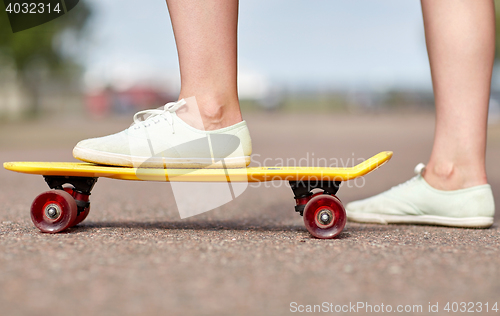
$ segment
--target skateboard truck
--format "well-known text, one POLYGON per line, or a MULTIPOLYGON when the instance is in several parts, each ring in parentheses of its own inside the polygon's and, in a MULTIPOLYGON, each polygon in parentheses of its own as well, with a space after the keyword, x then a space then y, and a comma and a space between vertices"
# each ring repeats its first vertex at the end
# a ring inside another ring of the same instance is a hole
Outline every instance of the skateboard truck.
POLYGON ((75 200, 77 207, 78 211, 77 216, 84 212, 88 212, 90 205, 89 199, 90 193, 96 182, 97 182, 98 178, 88 177, 59 176, 44 176, 45 181, 51 189, 62 190, 67 192, 72 195, 75 200), (62 187, 66 184, 69 184, 73 187, 62 187))
POLYGON ((52 189, 63 189, 63 184, 69 184, 73 185, 76 190, 80 193, 90 195, 91 191, 98 179, 99 178, 84 177, 62 176, 43 176, 48 185, 52 189))
POLYGON ((308 201, 312 198, 313 194, 312 190, 317 189, 323 190, 322 194, 326 194, 334 196, 338 192, 341 182, 342 181, 325 181, 319 180, 317 181, 289 181, 290 186, 294 194, 294 198, 296 201, 295 211, 298 212, 302 217, 306 205, 308 201))
POLYGON ((314 237, 321 238, 332 238, 341 233, 346 223, 346 212, 341 202, 335 195, 339 189, 341 181, 315 180, 309 180, 305 181, 288 181, 294 193, 294 198, 296 201, 295 211, 300 213, 303 217, 304 223, 307 229, 314 237), (320 189, 323 191, 315 193, 311 192, 315 189, 320 189))

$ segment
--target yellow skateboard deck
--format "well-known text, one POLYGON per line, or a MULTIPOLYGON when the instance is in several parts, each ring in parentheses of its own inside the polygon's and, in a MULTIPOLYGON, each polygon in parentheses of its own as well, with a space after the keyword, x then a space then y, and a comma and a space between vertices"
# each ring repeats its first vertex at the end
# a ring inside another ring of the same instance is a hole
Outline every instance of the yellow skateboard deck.
POLYGON ((320 181, 346 181, 365 175, 381 166, 391 158, 393 153, 389 151, 384 151, 352 167, 341 168, 315 167, 256 167, 225 169, 173 169, 114 167, 85 163, 57 162, 7 162, 3 165, 5 169, 22 173, 50 176, 90 177, 95 178, 102 177, 125 180, 167 181, 186 182, 259 182, 279 180, 294 181, 320 181))

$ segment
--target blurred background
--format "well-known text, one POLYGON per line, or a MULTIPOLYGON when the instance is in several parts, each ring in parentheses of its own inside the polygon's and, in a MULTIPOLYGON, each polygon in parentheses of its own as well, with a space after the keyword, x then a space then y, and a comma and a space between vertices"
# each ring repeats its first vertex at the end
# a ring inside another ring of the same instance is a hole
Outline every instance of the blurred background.
MULTIPOLYGON (((41 177, 16 174, 0 167, 0 307, 4 315, 149 315, 218 315, 287 315, 292 299, 301 304, 367 302, 375 304, 427 304, 454 302, 497 302, 500 295, 500 211, 496 213, 494 226, 487 230, 461 229, 426 226, 368 225, 349 223, 338 240, 317 240, 310 237, 300 216, 295 214, 292 193, 285 182, 271 182, 247 190, 234 201, 216 209, 181 221, 169 183, 122 181, 101 178, 92 194, 92 210, 85 222, 63 234, 40 234, 30 221, 29 206, 34 197, 48 188, 41 177)), ((291 158, 300 164, 317 166, 321 158, 338 158, 343 167, 384 150, 394 150, 394 156, 386 166, 362 178, 344 184, 338 194, 344 203, 371 196, 412 178, 415 164, 427 161, 432 147, 434 128, 434 103, 419 0, 241 0, 239 26, 239 89, 243 114, 251 131, 253 146, 252 166, 262 162, 270 166, 291 158)), ((155 108, 177 99, 180 83, 176 47, 165 0, 82 0, 73 10, 56 20, 13 35, 3 7, 0 3, 0 161, 73 161, 71 150, 78 140, 115 133, 131 125, 133 113, 146 108, 155 108)), ((497 65, 494 72, 486 164, 488 176, 497 204, 500 198, 500 109, 500 72, 497 65)))
MULTIPOLYGON (((377 0, 339 1, 254 0, 240 2, 239 43, 239 89, 243 111, 335 111, 355 114, 394 111, 433 111, 432 88, 426 50, 420 1, 377 0)), ((93 118, 100 118, 133 113, 142 109, 158 107, 177 98, 180 82, 175 42, 165 1, 150 1, 138 3, 132 0, 85 0, 66 15, 49 23, 12 35, 5 11, 0 12, 0 120, 19 120, 64 115, 93 118)), ((495 71, 491 108, 492 120, 499 114, 500 86, 500 71, 495 71)))

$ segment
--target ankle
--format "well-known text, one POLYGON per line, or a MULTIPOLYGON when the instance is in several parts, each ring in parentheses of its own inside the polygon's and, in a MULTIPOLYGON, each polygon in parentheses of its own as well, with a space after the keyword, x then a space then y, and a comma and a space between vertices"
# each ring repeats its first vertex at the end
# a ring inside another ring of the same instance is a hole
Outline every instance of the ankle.
POLYGON ((242 121, 241 113, 239 108, 239 104, 238 100, 234 101, 203 100, 201 104, 199 103, 200 114, 202 119, 205 130, 213 130, 222 128, 227 127, 233 125, 242 121))
MULTIPOLYGON (((236 97, 230 98, 225 98, 209 96, 204 96, 202 97, 192 97, 186 98, 187 104, 186 110, 178 112, 179 117, 189 124, 199 129, 210 130, 215 130, 233 125, 242 121, 242 118, 238 100, 236 97)), ((180 100, 182 97, 182 93, 179 98, 180 100)))
POLYGON ((437 163, 429 162, 424 171, 423 176, 427 183, 436 189, 448 191, 462 189, 479 185, 487 184, 486 174, 484 168, 473 166, 458 165, 453 163, 437 163))

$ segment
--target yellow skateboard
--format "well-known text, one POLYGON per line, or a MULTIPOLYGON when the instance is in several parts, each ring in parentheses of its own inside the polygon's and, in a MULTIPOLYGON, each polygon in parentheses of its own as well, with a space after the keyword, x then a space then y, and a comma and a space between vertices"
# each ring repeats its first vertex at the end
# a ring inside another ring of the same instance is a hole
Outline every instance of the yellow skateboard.
POLYGON ((78 224, 86 218, 90 210, 89 195, 98 178, 102 177, 125 180, 133 180, 173 182, 258 182, 282 180, 289 182, 295 196, 296 203, 295 210, 303 215, 306 228, 314 236, 318 238, 332 238, 338 235, 344 228, 346 221, 345 211, 339 199, 335 196, 342 181, 346 181, 363 176, 376 169, 389 160, 392 156, 392 152, 384 151, 353 167, 345 168, 310 167, 256 167, 225 169, 175 169, 114 167, 85 163, 53 162, 4 162, 4 168, 9 170, 23 173, 43 175, 47 183, 52 190, 45 192, 36 197, 31 206, 31 218, 36 227, 43 232, 56 233, 78 224), (322 191, 313 193, 314 188, 322 191))

